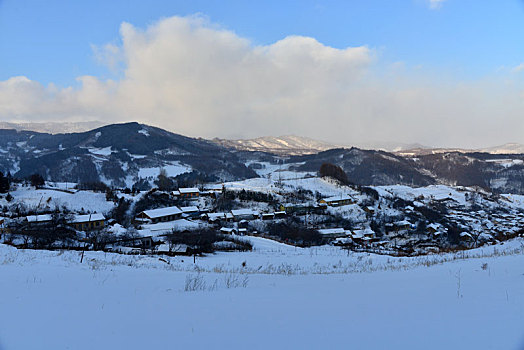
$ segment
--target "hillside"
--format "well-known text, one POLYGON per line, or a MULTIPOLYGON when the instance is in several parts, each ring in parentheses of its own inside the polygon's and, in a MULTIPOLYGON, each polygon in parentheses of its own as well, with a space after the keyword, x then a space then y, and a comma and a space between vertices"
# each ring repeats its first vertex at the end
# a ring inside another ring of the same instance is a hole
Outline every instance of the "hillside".
POLYGON ((257 176, 254 172, 241 163, 235 155, 224 148, 205 140, 186 137, 157 128, 136 123, 128 123, 104 126, 90 131, 78 133, 58 134, 39 133, 30 131, 0 130, 0 170, 5 173, 9 172, 17 177, 24 178, 34 173, 39 173, 51 181, 90 182, 101 181, 117 187, 131 186, 140 179, 151 181, 158 175, 160 168, 164 168, 170 176, 176 176, 180 174, 195 171, 210 180, 226 180, 241 179, 257 176))

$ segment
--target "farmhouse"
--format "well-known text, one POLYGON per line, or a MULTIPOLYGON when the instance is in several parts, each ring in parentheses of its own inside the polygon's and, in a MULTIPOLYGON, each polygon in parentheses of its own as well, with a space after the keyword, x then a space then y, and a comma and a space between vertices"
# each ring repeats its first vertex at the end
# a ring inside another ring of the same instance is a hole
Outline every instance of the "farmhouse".
POLYGON ((182 211, 182 215, 186 217, 197 217, 200 213, 200 211, 198 207, 194 206, 188 206, 186 207, 181 207, 180 210, 182 211))
POLYGON ((250 209, 240 209, 236 210, 232 210, 231 213, 235 221, 246 220, 251 220, 256 219, 259 217, 259 213, 250 209))
POLYGON ((180 198, 195 198, 199 197, 200 193, 200 192, 198 188, 179 188, 178 190, 180 194, 180 198))
POLYGON ((329 238, 334 239, 338 238, 345 237, 347 236, 346 231, 344 228, 332 228, 328 229, 318 229, 318 231, 322 236, 324 238, 329 238))
POLYGON ((99 230, 105 227, 105 219, 104 215, 97 213, 92 214, 80 215, 75 215, 71 223, 77 230, 89 231, 92 230, 99 230))
POLYGON ((275 218, 275 214, 273 213, 263 213, 262 216, 262 220, 273 220, 275 218))
POLYGON ((135 222, 140 223, 147 223, 149 222, 154 223, 177 220, 182 217, 182 212, 177 206, 173 206, 171 207, 161 208, 149 210, 146 210, 138 214, 136 218, 135 217, 135 222))
POLYGON ((280 211, 284 211, 291 214, 298 214, 298 215, 302 214, 306 214, 309 210, 315 206, 309 203, 283 203, 285 204, 280 204, 279 209, 280 211))
POLYGON ((218 193, 222 193, 223 191, 224 186, 221 184, 209 184, 204 186, 204 190, 206 191, 218 193))
POLYGON ((324 203, 328 205, 333 207, 351 204, 355 203, 353 199, 347 195, 341 195, 339 196, 335 196, 327 198, 322 199, 318 202, 320 203, 324 203))
POLYGON ((27 216, 25 219, 27 222, 29 226, 41 226, 49 224, 52 222, 52 215, 48 214, 41 214, 39 215, 35 215, 27 216))

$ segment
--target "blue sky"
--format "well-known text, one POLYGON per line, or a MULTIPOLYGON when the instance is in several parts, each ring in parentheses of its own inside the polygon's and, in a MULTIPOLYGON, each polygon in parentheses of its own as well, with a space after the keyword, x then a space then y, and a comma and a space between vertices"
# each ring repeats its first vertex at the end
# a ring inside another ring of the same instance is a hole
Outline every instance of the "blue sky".
POLYGON ((474 78, 493 73, 501 66, 517 66, 524 58, 524 7, 521 1, 496 1, 452 0, 444 1, 438 9, 430 9, 428 2, 423 0, 381 1, 146 1, 59 1, 53 0, 24 1, 2 0, 0 7, 0 80, 17 75, 24 75, 45 84, 53 82, 63 85, 73 84, 77 76, 86 74, 102 76, 111 74, 93 58, 91 44, 100 45, 109 42, 119 42, 119 25, 125 20, 141 28, 161 18, 176 15, 184 16, 199 13, 209 17, 211 21, 251 40, 255 44, 269 44, 292 34, 314 37, 323 44, 339 48, 364 45, 378 49, 381 57, 386 62, 402 61, 411 66, 421 65, 428 68, 474 78))
POLYGON ((524 85, 522 80, 524 72, 524 2, 517 0, 490 1, 455 0, 351 1, 124 1, 26 1, 0 0, 0 119, 16 121, 81 120, 102 120, 110 122, 137 120, 191 136, 249 137, 269 135, 294 134, 350 144, 379 141, 412 142, 440 146, 484 146, 513 141, 524 143, 524 85), (120 69, 114 70, 107 62, 117 62, 120 69), (319 115, 330 122, 318 124, 319 115), (345 125, 337 129, 328 125, 345 125))

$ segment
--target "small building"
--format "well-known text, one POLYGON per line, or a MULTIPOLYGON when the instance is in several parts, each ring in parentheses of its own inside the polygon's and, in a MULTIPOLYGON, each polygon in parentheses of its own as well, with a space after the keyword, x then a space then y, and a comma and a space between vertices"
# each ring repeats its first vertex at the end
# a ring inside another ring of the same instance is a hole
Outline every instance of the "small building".
POLYGON ((208 184, 204 186, 204 191, 212 192, 217 193, 222 193, 224 189, 224 185, 222 184, 208 184))
POLYGON ((285 204, 280 204, 279 209, 279 211, 284 211, 287 213, 291 214, 304 215, 313 210, 312 209, 316 205, 309 203, 283 203, 285 204))
POLYGON ((374 237, 375 236, 375 232, 370 228, 365 228, 363 229, 353 230, 351 234, 351 237, 355 240, 361 239, 359 240, 361 240, 365 238, 370 239, 374 237))
POLYGON ((350 196, 346 195, 338 195, 340 196, 336 196, 325 198, 320 200, 319 203, 324 203, 330 206, 336 207, 337 206, 347 205, 355 203, 355 202, 350 196))
POLYGON ((182 216, 191 217, 198 217, 200 213, 200 211, 198 207, 194 206, 188 206, 186 207, 180 207, 180 209, 182 212, 182 216))
POLYGON ((262 220, 273 220, 275 217, 275 213, 263 213, 261 216, 262 220))
POLYGON ((222 227, 220 230, 221 233, 226 234, 237 234, 238 231, 234 228, 232 228, 222 227))
POLYGON ((178 191, 180 193, 179 197, 182 198, 190 199, 191 198, 198 198, 200 194, 200 192, 198 188, 179 188, 178 191))
POLYGON ((286 216, 286 211, 275 211, 274 214, 274 218, 276 219, 285 218, 286 216))
POLYGON ((338 238, 347 237, 346 230, 343 228, 331 228, 327 229, 318 229, 318 231, 322 236, 324 238, 334 239, 338 238))
POLYGON ((239 209, 235 210, 232 210, 231 213, 233 217, 234 221, 249 220, 253 220, 258 218, 259 217, 259 213, 258 212, 251 209, 239 209))
POLYGON ((222 212, 217 212, 219 213, 208 213, 206 214, 207 218, 210 223, 218 222, 222 220, 225 220, 226 216, 226 213, 222 212))
POLYGON ((95 214, 75 215, 71 222, 72 225, 76 230, 83 231, 99 230, 105 227, 105 221, 106 219, 103 214, 97 213, 93 213, 95 214))
POLYGON ((171 206, 173 207, 169 207, 147 210, 140 212, 135 219, 135 222, 140 223, 154 223, 170 221, 180 219, 182 215, 182 211, 176 206, 171 206))
POLYGON ((409 230, 409 229, 413 228, 413 224, 410 222, 406 220, 401 220, 403 221, 398 221, 393 223, 393 228, 397 231, 409 230))
POLYGON ((41 214, 39 215, 31 215, 26 217, 25 220, 27 222, 29 226, 44 226, 50 224, 52 221, 52 215, 50 214, 41 214))

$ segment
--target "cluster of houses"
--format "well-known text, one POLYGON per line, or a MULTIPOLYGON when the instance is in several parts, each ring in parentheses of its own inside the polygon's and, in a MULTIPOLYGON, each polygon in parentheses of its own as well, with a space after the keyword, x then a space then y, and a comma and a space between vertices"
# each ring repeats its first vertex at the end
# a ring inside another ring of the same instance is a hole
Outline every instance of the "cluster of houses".
MULTIPOLYGON (((103 214, 99 213, 93 213, 91 214, 73 215, 67 219, 69 226, 79 231, 91 231, 103 229, 107 224, 107 220, 103 214)), ((11 222, 16 221, 14 222, 24 223, 29 227, 36 228, 50 226, 53 222, 53 214, 39 214, 37 215, 31 215, 14 219, 11 219, 11 222)), ((10 232, 10 225, 5 218, 1 217, 0 220, 0 233, 6 233, 10 232)))

